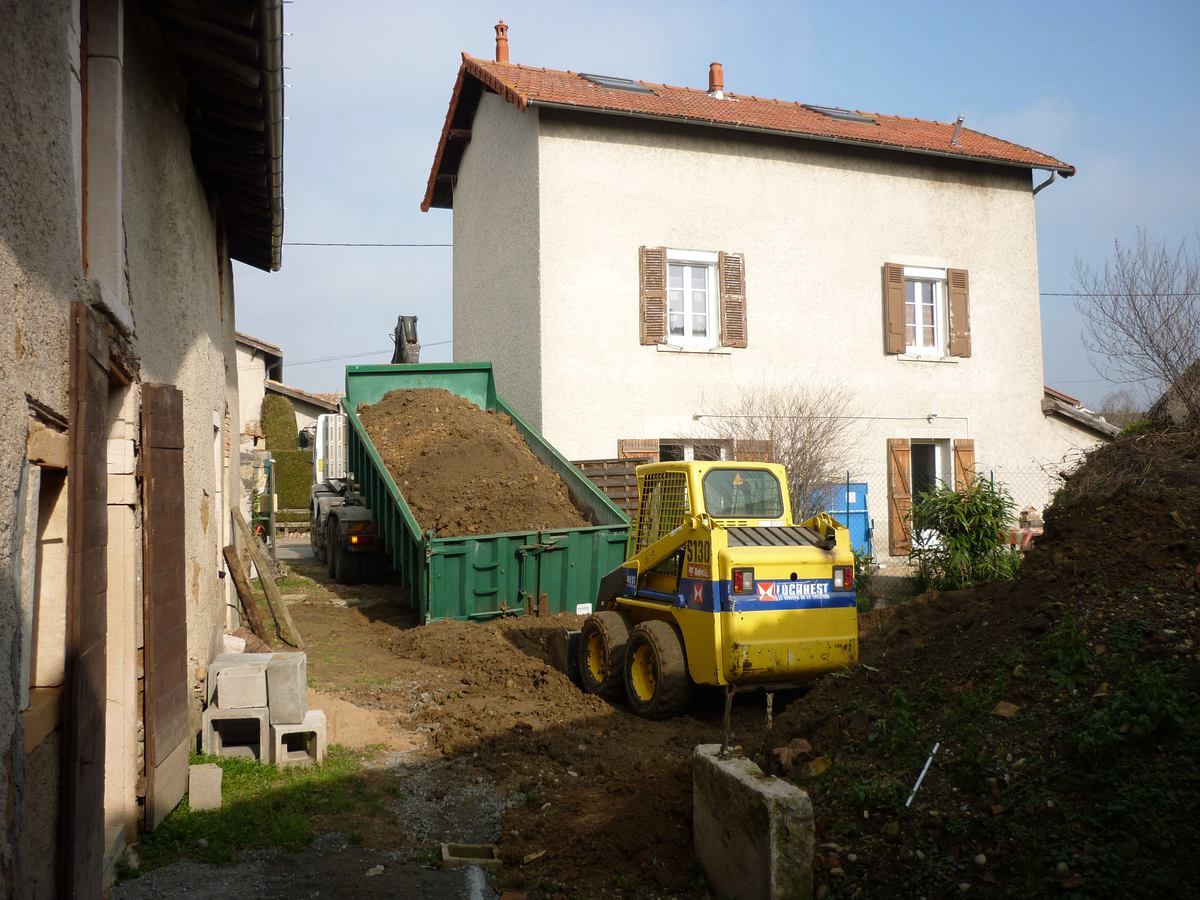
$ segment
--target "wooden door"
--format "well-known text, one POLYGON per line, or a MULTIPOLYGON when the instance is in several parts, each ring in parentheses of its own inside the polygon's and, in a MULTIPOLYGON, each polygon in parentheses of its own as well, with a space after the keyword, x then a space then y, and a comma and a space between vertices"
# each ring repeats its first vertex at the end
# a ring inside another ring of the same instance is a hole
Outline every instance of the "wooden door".
POLYGON ((187 786, 189 744, 192 736, 188 726, 188 703, 183 448, 183 395, 175 386, 148 384, 142 386, 142 431, 144 608, 145 714, 146 778, 147 788, 145 827, 151 831, 178 805, 187 786))
POLYGON ((99 317, 82 302, 71 306, 70 335, 69 432, 71 458, 68 471, 68 594, 66 620, 66 694, 61 815, 63 835, 60 893, 66 897, 100 897, 104 846, 104 787, 107 619, 107 408, 109 384, 109 339, 99 317))

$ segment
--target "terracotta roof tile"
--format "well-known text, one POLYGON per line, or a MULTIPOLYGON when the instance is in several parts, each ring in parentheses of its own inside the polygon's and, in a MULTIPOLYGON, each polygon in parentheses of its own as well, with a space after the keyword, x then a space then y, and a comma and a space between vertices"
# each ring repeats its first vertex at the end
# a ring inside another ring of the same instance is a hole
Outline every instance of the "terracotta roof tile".
POLYGON ((435 188, 443 167, 450 130, 468 79, 475 80, 524 110, 531 105, 549 105, 689 122, 720 127, 791 134, 804 138, 851 143, 986 162, 1053 170, 1065 176, 1074 175, 1075 167, 1049 155, 963 126, 956 144, 950 144, 955 124, 853 110, 874 121, 862 122, 835 118, 795 102, 725 92, 720 100, 700 89, 640 82, 649 92, 637 92, 604 87, 577 73, 478 59, 465 53, 421 209, 434 205, 435 188))

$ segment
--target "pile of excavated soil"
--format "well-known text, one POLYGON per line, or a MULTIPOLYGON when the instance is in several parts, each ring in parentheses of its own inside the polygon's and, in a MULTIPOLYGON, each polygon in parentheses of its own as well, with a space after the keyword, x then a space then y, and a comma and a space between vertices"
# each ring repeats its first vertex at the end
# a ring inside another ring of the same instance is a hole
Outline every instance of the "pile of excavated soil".
POLYGON ((1200 724, 1200 434, 1169 430, 1124 438, 1095 452, 1047 512, 1045 533, 1027 556, 1016 581, 931 597, 862 616, 861 666, 843 677, 825 679, 779 717, 771 743, 780 746, 802 737, 813 747, 790 774, 813 797, 821 849, 814 864, 819 895, 923 897, 1163 896, 1200 893, 1200 876, 1184 850, 1200 842, 1200 724), (941 746, 911 807, 904 804, 935 742, 941 746))
MULTIPOLYGON (((581 691, 551 663, 550 644, 554 634, 580 625, 582 617, 562 615, 545 619, 507 618, 488 623, 441 622, 396 634, 388 643, 399 659, 419 663, 425 676, 412 687, 415 702, 406 709, 406 726, 432 730, 432 743, 448 756, 469 756, 482 773, 515 794, 515 804, 505 814, 499 847, 506 865, 505 884, 529 890, 531 896, 555 896, 560 889, 581 897, 663 895, 705 896, 691 849, 691 760, 695 745, 721 741, 720 704, 702 696, 693 716, 652 723, 581 691)), ((735 709, 735 734, 756 732, 762 725, 760 705, 747 701, 735 709)))
POLYGON ((591 524, 572 503, 562 478, 535 457, 526 442, 507 416, 486 410, 443 389, 393 390, 376 403, 358 407, 361 421, 421 527, 443 537, 581 527, 591 524))

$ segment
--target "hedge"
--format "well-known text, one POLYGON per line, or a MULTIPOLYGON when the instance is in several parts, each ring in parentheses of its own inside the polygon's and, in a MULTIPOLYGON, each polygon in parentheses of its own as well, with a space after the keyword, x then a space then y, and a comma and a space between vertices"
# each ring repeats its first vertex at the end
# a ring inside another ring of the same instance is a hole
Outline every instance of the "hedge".
POLYGON ((278 451, 295 451, 299 448, 298 439, 298 427, 293 405, 288 398, 273 394, 267 394, 263 400, 260 412, 260 423, 266 442, 267 448, 274 453, 278 451))
POLYGON ((312 481, 312 452, 308 450, 273 450, 271 454, 274 464, 275 491, 278 498, 278 508, 282 510, 293 509, 307 509, 312 481))

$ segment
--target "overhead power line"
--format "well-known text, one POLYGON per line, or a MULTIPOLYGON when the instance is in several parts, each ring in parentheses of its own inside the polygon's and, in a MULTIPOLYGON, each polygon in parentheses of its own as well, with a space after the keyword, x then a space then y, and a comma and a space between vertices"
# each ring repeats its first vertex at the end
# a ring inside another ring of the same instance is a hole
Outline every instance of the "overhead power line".
MULTIPOLYGON (((285 369, 303 365, 360 358, 392 353, 394 348, 386 348, 375 351, 369 351, 301 360, 290 362, 285 361, 285 369)), ((420 345, 424 348, 453 344, 452 339, 420 345)))
POLYGON ((447 248, 452 247, 453 243, 411 242, 292 242, 284 241, 283 246, 330 247, 411 247, 415 248, 426 247, 438 247, 447 248))

